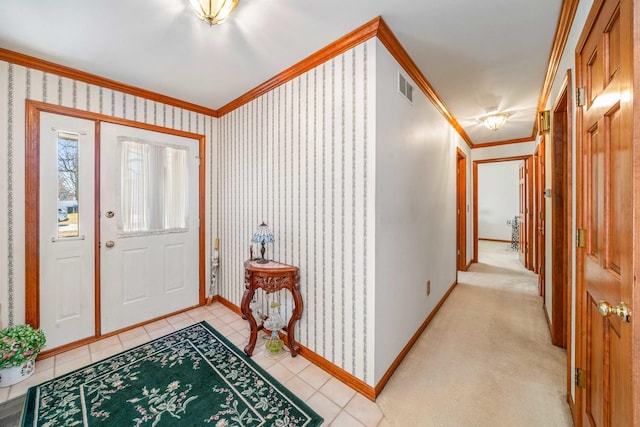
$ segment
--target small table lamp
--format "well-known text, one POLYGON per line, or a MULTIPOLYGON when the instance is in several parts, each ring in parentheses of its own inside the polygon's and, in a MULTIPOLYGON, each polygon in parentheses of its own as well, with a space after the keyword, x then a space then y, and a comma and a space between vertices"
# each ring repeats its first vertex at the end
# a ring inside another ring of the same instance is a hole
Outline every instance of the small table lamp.
POLYGON ((254 234, 251 241, 254 243, 260 243, 261 245, 260 251, 261 255, 261 259, 258 260, 257 263, 263 264, 268 262, 268 260, 264 258, 265 248, 265 243, 273 243, 275 240, 273 235, 266 224, 262 222, 254 234))

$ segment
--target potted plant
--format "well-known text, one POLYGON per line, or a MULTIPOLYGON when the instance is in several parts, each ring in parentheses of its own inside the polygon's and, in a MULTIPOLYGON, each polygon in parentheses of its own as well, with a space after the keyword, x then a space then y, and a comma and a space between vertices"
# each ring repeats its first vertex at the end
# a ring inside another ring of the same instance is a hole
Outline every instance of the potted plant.
POLYGON ((46 340, 43 332, 39 329, 35 329, 27 324, 6 327, 0 331, 0 387, 6 387, 12 385, 25 379, 32 375, 35 369, 35 360, 41 349, 45 346, 46 340))

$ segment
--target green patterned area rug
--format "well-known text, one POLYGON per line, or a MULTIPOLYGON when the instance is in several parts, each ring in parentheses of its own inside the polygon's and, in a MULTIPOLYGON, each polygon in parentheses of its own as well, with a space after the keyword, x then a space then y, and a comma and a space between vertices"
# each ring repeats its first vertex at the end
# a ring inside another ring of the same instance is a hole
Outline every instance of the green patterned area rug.
POLYGON ((192 426, 209 425, 217 427, 246 426, 319 426, 323 419, 204 321, 104 360, 28 389, 22 420, 22 426, 88 426, 101 425, 124 426, 192 426))

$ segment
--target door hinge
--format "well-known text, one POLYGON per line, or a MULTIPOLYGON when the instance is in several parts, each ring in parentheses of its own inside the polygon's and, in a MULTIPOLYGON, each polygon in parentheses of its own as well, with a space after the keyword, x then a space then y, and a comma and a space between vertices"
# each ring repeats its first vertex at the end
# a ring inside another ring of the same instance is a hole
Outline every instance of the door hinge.
POLYGON ((460 250, 457 250, 457 255, 460 256, 461 252, 460 254, 460 250))
POLYGON ((576 104, 579 108, 585 105, 585 88, 583 87, 580 87, 576 88, 576 104))
POLYGON ((580 368, 575 368, 574 383, 576 387, 585 388, 585 379, 584 372, 585 371, 580 368))
POLYGON ((583 248, 585 247, 586 241, 586 230, 584 229, 576 229, 576 247, 583 248))

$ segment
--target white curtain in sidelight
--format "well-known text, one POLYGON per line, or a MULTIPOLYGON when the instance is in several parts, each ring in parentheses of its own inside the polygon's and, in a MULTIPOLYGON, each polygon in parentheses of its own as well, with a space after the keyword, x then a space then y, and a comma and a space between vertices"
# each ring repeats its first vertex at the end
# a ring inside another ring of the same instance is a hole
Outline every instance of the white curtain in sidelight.
POLYGON ((188 195, 188 177, 187 148, 162 145, 145 141, 121 138, 120 142, 120 204, 119 227, 121 233, 132 233, 136 234, 154 232, 178 231, 187 229, 188 195))
POLYGON ((185 149, 181 148, 164 147, 164 172, 163 225, 162 229, 182 229, 186 228, 187 222, 186 212, 188 211, 188 174, 187 153, 185 149))

